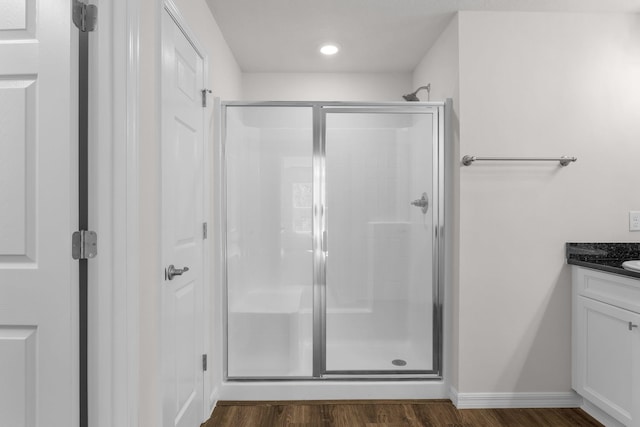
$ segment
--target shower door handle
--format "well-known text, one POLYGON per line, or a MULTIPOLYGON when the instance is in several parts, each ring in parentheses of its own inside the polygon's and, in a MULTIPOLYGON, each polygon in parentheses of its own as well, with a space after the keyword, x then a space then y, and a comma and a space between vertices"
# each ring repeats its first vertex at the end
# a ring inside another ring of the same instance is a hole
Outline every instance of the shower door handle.
POLYGON ((189 271, 189 268, 187 267, 180 269, 175 268, 174 265, 170 265, 165 271, 165 275, 166 279, 171 280, 176 276, 179 276, 188 271, 189 271))
POLYGON ((418 199, 411 202, 411 205, 422 208, 421 209, 423 214, 426 214, 428 210, 429 205, 429 201, 427 193, 425 193, 427 192, 423 193, 421 199, 418 199))
POLYGON ((326 253, 327 251, 327 232, 325 229, 322 233, 322 243, 321 241, 322 252, 326 253))

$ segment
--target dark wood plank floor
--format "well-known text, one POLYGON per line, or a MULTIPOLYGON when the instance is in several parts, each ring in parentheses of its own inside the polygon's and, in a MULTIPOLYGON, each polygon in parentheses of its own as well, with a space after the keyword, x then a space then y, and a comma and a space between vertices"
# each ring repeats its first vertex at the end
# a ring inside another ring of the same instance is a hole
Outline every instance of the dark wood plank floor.
POLYGON ((471 409, 459 410, 448 400, 404 400, 364 401, 268 401, 255 402, 233 401, 219 401, 211 417, 202 427, 276 427, 280 426, 303 427, 329 426, 334 427, 464 427, 487 426, 530 427, 548 426, 552 427, 603 426, 579 408, 512 409, 471 409))

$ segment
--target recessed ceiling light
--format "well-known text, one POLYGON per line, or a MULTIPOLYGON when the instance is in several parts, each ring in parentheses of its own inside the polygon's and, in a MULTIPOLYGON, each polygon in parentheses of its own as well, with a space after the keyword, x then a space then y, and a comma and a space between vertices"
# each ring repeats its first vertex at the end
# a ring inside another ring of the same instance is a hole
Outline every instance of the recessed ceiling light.
POLYGON ((330 44, 325 44, 320 48, 320 52, 325 55, 332 55, 336 54, 339 50, 339 49, 336 45, 330 44))

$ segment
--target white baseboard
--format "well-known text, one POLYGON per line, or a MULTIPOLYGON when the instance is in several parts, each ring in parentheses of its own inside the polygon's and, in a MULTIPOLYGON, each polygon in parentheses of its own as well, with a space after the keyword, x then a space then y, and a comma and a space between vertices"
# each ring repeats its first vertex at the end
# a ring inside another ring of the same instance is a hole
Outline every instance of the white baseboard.
POLYGON ((580 407, 582 402, 581 397, 574 392, 556 392, 516 393, 460 393, 452 387, 450 390, 450 398, 454 405, 459 409, 486 408, 567 408, 580 407))
POLYGON ((580 408, 592 417, 604 425, 608 427, 624 427, 624 424, 620 423, 619 421, 612 417, 590 402, 588 400, 584 399, 580 408))
POLYGON ((208 398, 209 413, 210 412, 211 414, 213 410, 217 404, 218 398, 218 391, 217 387, 214 387, 211 392, 208 398))

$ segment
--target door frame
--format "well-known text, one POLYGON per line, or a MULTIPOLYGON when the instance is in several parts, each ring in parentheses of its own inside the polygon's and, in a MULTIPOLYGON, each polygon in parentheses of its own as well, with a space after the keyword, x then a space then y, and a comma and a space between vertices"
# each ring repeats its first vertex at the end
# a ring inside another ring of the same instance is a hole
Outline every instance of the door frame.
POLYGON ((99 233, 99 255, 89 262, 89 338, 88 345, 89 367, 89 425, 98 427, 138 426, 139 370, 139 276, 138 267, 139 249, 138 238, 139 168, 138 164, 139 68, 139 18, 140 0, 117 1, 103 0, 91 0, 99 9, 99 26, 89 37, 90 54, 89 121, 89 227, 99 233))
MULTIPOLYGON (((159 74, 156 87, 157 93, 161 94, 165 90, 162 86, 162 41, 163 13, 166 11, 201 58, 203 70, 202 76, 204 86, 208 85, 210 76, 209 53, 190 28, 185 18, 173 0, 160 0, 159 15, 156 17, 159 31, 157 43, 159 51, 158 60, 159 74)), ((202 153, 203 205, 202 219, 206 223, 211 225, 210 210, 211 197, 210 170, 210 146, 211 133, 207 120, 213 113, 214 103, 212 95, 206 94, 207 100, 207 106, 202 108, 202 127, 203 149, 202 153)), ((210 285, 210 271, 211 267, 210 254, 211 237, 209 233, 202 246, 202 285, 203 313, 202 320, 204 324, 202 329, 203 349, 211 361, 210 338, 211 331, 210 320, 210 308, 208 302, 211 296, 210 285)), ((209 368, 207 372, 203 371, 203 421, 209 417, 215 403, 212 399, 212 382, 209 368)), ((158 251, 158 265, 162 267, 156 283, 164 283, 163 250, 158 251)), ((158 135, 162 139, 162 103, 158 102, 158 135)), ((162 212, 160 212, 160 227, 158 231, 161 245, 163 245, 165 237, 162 228, 162 212)), ((155 302, 158 312, 161 313, 162 305, 162 295, 160 291, 155 302)), ((158 178, 160 185, 160 194, 162 194, 162 171, 160 166, 158 178)), ((158 342, 162 343, 162 329, 158 327, 158 342)), ((158 150, 158 164, 161 165, 161 150, 158 150)), ((159 392, 161 397, 164 391, 160 389, 159 392)), ((160 327, 162 322, 158 319, 160 327)), ((162 409, 162 401, 160 405, 162 409)))

